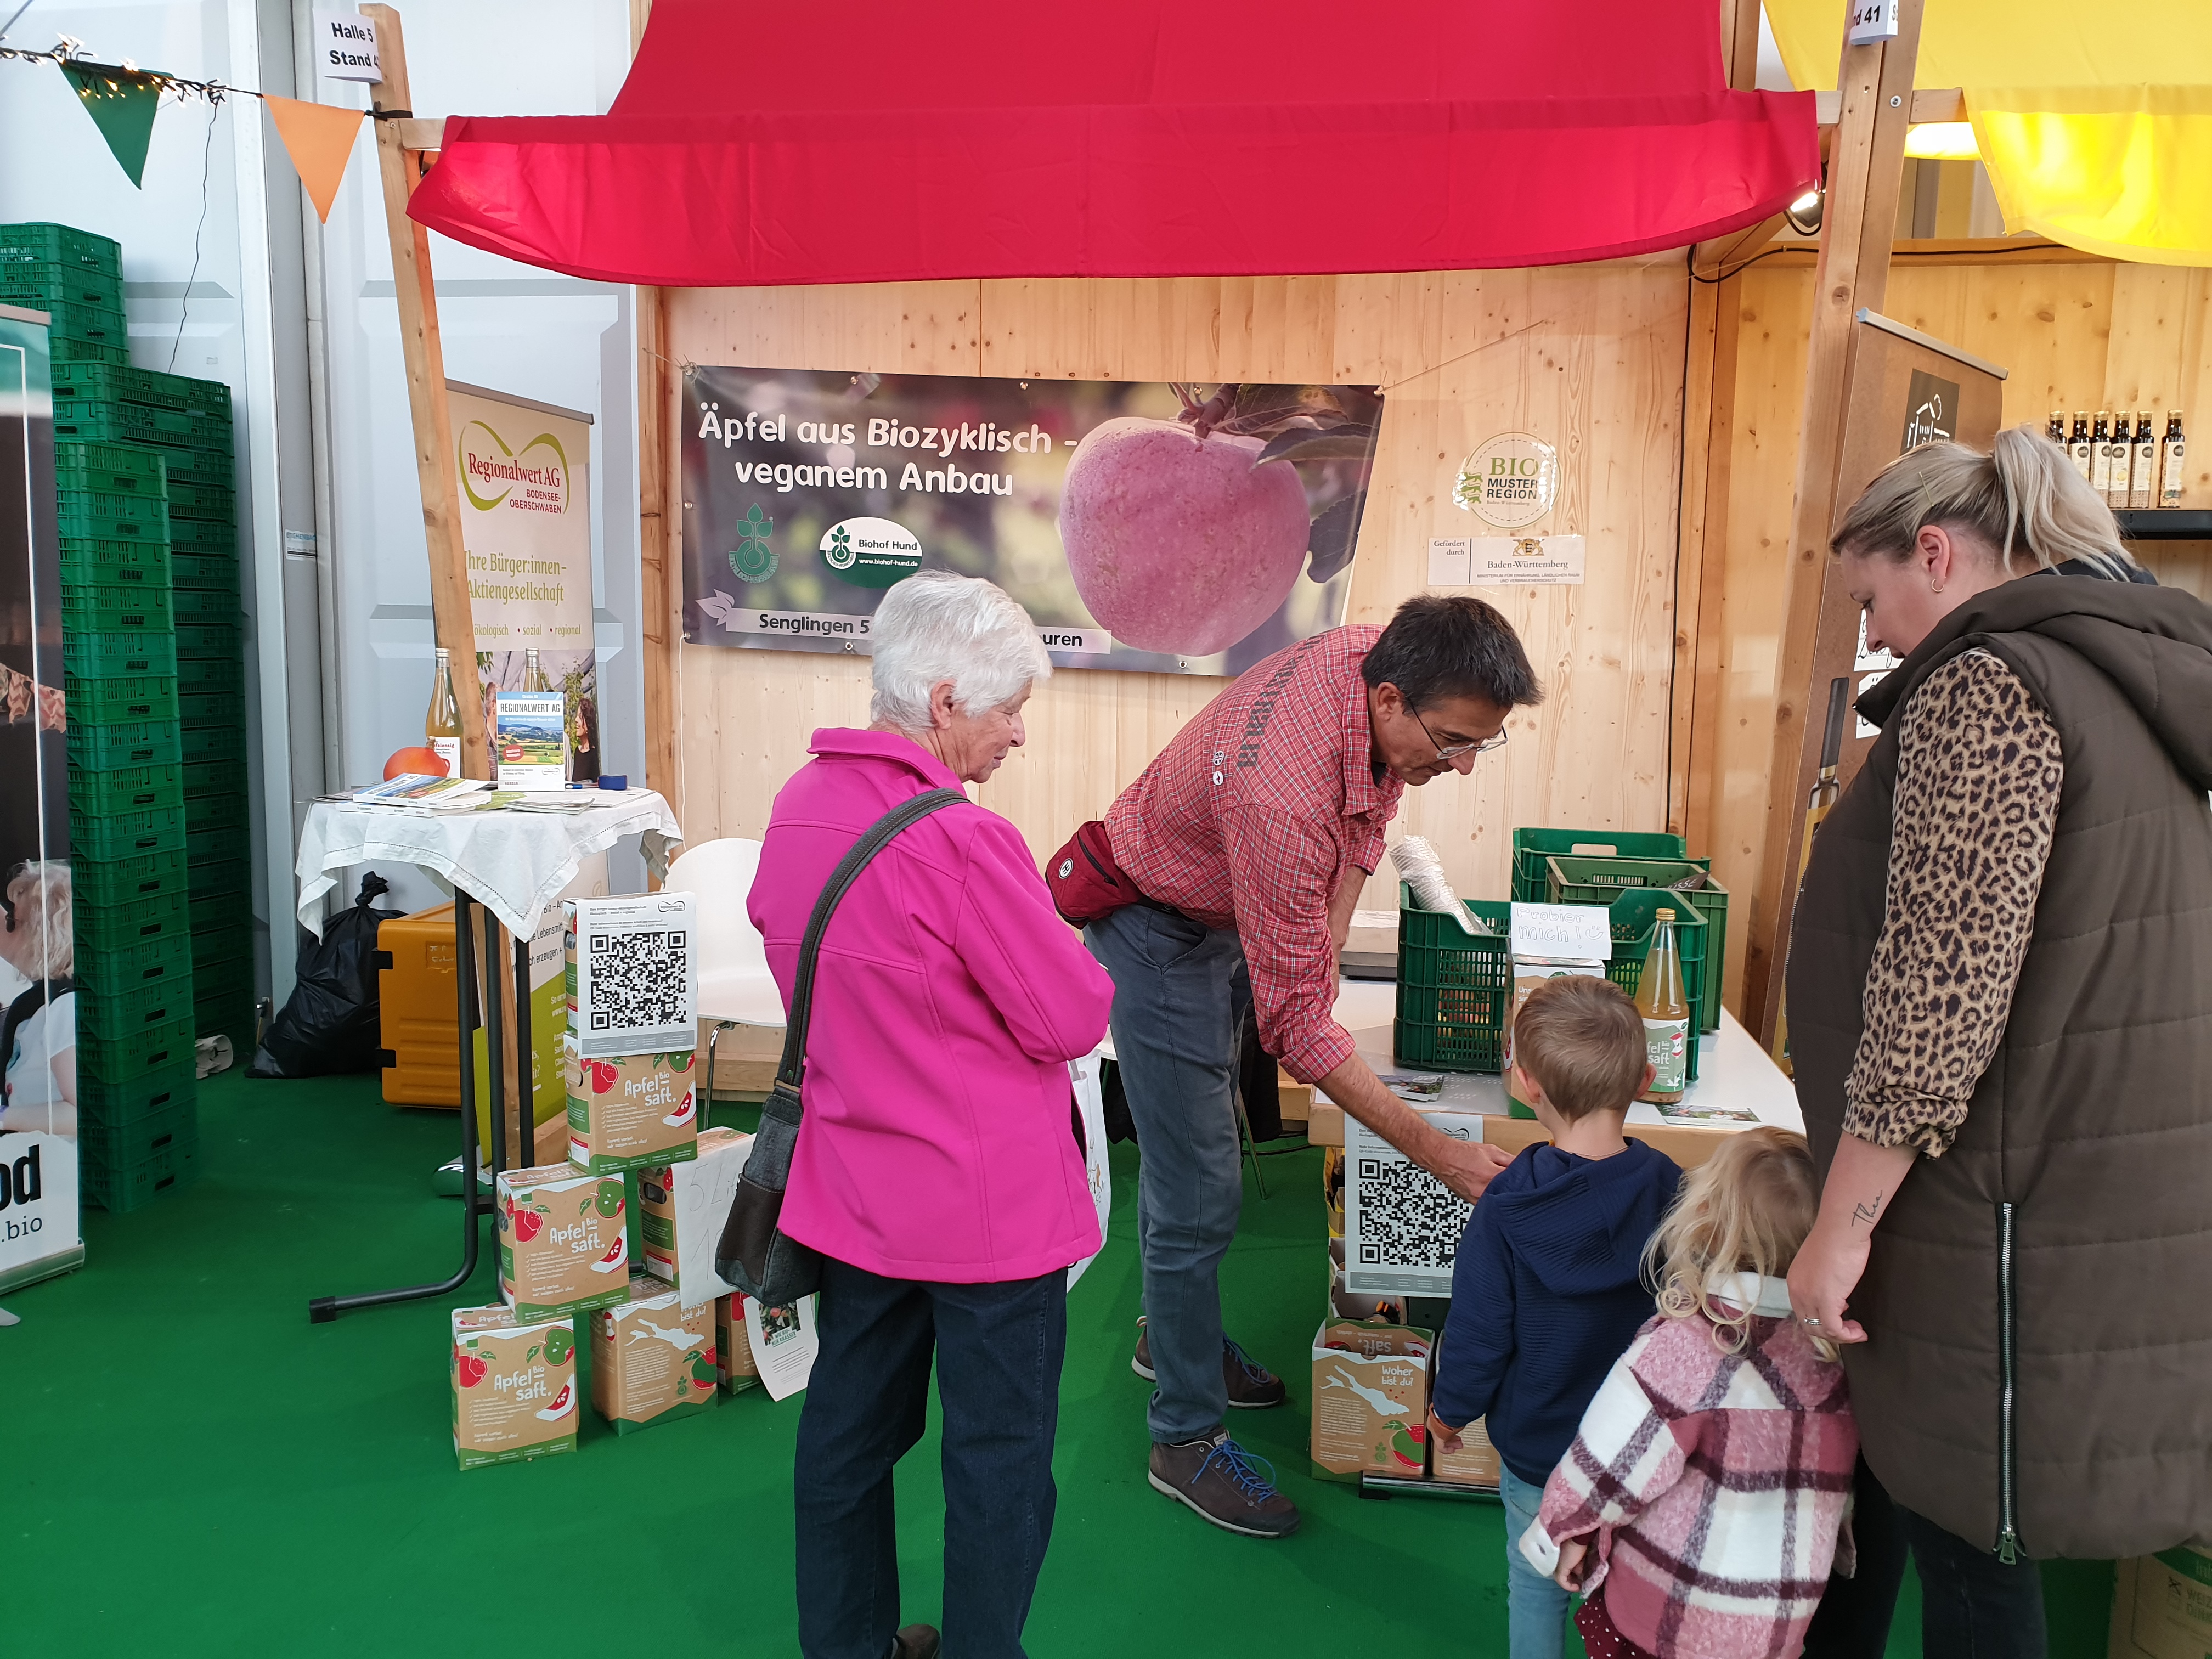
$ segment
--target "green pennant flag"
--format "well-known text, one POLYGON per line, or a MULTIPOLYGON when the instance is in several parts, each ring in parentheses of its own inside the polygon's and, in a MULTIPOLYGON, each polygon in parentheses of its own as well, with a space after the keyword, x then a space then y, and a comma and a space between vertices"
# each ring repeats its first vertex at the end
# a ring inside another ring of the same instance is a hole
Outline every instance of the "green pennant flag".
POLYGON ((60 65, 133 186, 140 186, 164 77, 112 65, 70 61, 60 65))

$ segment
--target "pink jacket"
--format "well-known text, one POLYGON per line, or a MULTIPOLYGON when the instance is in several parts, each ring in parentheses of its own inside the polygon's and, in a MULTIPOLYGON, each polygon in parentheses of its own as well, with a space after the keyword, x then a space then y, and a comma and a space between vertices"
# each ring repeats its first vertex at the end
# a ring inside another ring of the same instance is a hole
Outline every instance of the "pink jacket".
MULTIPOLYGON (((842 898, 818 957, 804 1091, 805 1112, 781 1224, 791 1237, 838 1260, 890 1278, 965 1283, 1024 1279, 1064 1268, 1099 1249, 1100 1232, 1073 1124, 1069 1060, 1092 1052, 1108 1025, 1112 982, 1055 912, 1024 839, 1009 822, 973 804, 947 808, 908 828, 881 851, 842 898)), ((813 905, 834 866, 869 825, 903 799, 959 781, 921 746, 894 732, 823 728, 813 734, 813 756, 776 796, 748 907, 788 1008, 799 944, 813 905)))

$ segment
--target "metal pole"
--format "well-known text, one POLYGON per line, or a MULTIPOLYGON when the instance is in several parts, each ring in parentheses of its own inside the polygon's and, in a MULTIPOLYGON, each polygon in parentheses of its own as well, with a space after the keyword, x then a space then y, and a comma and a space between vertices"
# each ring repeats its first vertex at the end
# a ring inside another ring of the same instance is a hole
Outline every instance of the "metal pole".
POLYGON ((532 1013, 529 1004, 531 993, 529 954, 533 940, 518 933, 514 938, 517 1071, 516 1079, 518 1135, 525 1152, 520 1161, 521 1168, 537 1165, 535 1102, 536 1085, 532 1013))

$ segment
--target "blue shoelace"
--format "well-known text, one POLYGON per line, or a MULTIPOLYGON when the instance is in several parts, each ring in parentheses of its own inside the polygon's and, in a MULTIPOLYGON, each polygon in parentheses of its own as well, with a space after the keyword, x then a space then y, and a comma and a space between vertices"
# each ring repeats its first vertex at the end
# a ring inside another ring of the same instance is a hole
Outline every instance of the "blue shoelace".
POLYGON ((1256 1383, 1269 1380, 1270 1375, 1264 1367, 1256 1363, 1234 1340, 1224 1336, 1224 1346, 1239 1366, 1247 1378, 1256 1383))
POLYGON ((1224 1437, 1212 1450, 1191 1479, 1194 1486, 1216 1462, 1220 1463, 1247 1501, 1257 1504, 1278 1495, 1273 1467, 1267 1460, 1246 1452, 1233 1439, 1224 1437))

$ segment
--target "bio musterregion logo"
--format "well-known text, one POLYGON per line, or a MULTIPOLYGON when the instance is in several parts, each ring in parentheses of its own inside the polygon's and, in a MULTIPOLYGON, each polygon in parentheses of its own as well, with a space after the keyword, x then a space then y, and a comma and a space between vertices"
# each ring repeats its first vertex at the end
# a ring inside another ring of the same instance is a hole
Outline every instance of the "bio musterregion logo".
POLYGON ((735 525, 736 544, 726 555, 732 569, 738 578, 749 583, 767 580, 777 568, 777 559, 769 540, 775 522, 756 501, 735 525))
POLYGON ((465 422, 458 439, 459 470, 466 498, 474 509, 489 512, 505 505, 511 510, 564 514, 568 504, 568 465, 559 440, 549 431, 534 436, 518 451, 510 447, 500 433, 479 419, 465 422))

